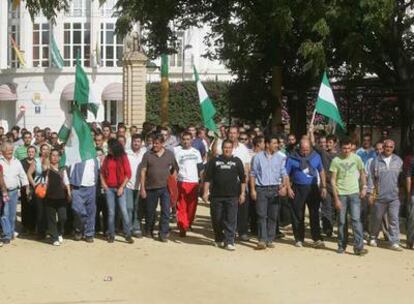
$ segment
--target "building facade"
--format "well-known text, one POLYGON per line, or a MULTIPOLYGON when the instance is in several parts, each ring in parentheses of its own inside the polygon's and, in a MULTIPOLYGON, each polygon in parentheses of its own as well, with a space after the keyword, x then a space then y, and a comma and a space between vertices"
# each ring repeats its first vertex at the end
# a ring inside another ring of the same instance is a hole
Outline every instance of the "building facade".
MULTIPOLYGON (((44 127, 48 126, 55 130, 59 129, 70 109, 73 97, 76 57, 79 53, 81 62, 90 80, 90 86, 96 98, 100 99, 102 103, 96 121, 108 120, 113 125, 123 121, 122 72, 122 64, 124 41, 114 33, 116 20, 113 16, 115 0, 108 0, 101 7, 98 0, 72 0, 69 11, 60 13, 53 24, 43 16, 35 16, 33 23, 23 0, 19 7, 14 8, 9 0, 1 0, 0 7, 0 45, 4 47, 0 48, 0 125, 8 129, 15 124, 30 129, 35 126, 44 127), (60 70, 54 66, 51 59, 50 44, 53 38, 64 60, 64 67, 60 70), (14 39, 24 59, 24 64, 20 63, 13 48, 14 39)), ((196 66, 202 79, 225 81, 232 79, 229 73, 221 62, 207 60, 201 56, 207 50, 203 40, 206 29, 191 28, 187 31, 178 33, 177 54, 171 55, 169 59, 170 81, 193 80, 192 65, 196 66)), ((159 68, 147 68, 147 82, 160 81, 159 68)), ((89 112, 88 121, 96 120, 89 112)), ((153 61, 159 67, 159 59, 153 61)))

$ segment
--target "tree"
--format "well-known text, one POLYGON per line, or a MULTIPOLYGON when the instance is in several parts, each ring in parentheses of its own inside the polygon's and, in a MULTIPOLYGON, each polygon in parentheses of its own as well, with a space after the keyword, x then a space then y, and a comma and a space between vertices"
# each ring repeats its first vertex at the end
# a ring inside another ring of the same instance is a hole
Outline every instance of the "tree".
POLYGON ((345 70, 345 77, 352 78, 361 78, 369 73, 377 75, 383 83, 394 88, 397 94, 401 117, 401 142, 403 150, 414 144, 414 34, 413 30, 414 24, 414 0, 368 0, 358 1, 337 1, 328 18, 328 22, 332 29, 332 43, 336 46, 335 57, 343 59, 338 62, 345 70))

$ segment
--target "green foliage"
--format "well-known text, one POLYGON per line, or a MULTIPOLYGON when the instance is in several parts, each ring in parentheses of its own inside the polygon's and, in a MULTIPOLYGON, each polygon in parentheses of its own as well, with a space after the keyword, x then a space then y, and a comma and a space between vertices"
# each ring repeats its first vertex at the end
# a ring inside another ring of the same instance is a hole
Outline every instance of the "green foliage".
MULTIPOLYGON (((183 128, 187 127, 189 124, 202 125, 201 112, 197 90, 195 82, 170 82, 169 109, 169 124, 183 128)), ((203 84, 216 109, 217 113, 215 118, 217 122, 225 120, 229 117, 229 84, 225 82, 204 81, 203 84)), ((159 82, 147 83, 146 92, 147 96, 146 117, 147 121, 157 124, 161 124, 160 113, 160 106, 161 86, 159 82)))
MULTIPOLYGON (((26 6, 33 19, 37 15, 41 13, 48 19, 54 21, 55 17, 56 17, 57 13, 69 9, 69 0, 26 0, 25 3, 26 6)), ((24 4, 22 1, 21 5, 24 4)))

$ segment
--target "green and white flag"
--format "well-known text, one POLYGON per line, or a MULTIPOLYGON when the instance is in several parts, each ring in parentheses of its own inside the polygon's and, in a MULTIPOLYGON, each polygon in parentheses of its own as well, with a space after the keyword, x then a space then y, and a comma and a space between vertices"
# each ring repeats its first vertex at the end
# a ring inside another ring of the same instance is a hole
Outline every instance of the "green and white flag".
POLYGON ((54 36, 52 32, 50 43, 50 50, 53 64, 54 64, 56 68, 62 69, 64 65, 64 61, 62 57, 56 42, 54 36))
POLYGON ((74 100, 76 104, 80 106, 87 105, 88 110, 94 113, 96 119, 98 109, 100 104, 99 98, 98 100, 92 90, 89 84, 89 81, 86 74, 81 65, 79 55, 76 60, 75 86, 74 91, 74 100))
POLYGON ((205 127, 212 131, 217 132, 217 127, 214 120, 214 117, 216 113, 216 110, 211 99, 209 97, 199 77, 199 75, 194 65, 194 74, 198 92, 203 122, 205 127))
POLYGON ((65 143, 65 151, 63 157, 62 155, 61 164, 63 166, 70 166, 77 163, 90 159, 94 159, 96 156, 96 152, 93 139, 91 134, 91 130, 89 126, 85 120, 77 107, 75 106, 72 112, 72 121, 70 125, 67 120, 59 131, 59 139, 65 143))
POLYGON ((322 82, 319 91, 315 111, 331 119, 335 122, 345 131, 345 126, 343 122, 333 94, 333 91, 330 85, 326 72, 324 72, 322 82))

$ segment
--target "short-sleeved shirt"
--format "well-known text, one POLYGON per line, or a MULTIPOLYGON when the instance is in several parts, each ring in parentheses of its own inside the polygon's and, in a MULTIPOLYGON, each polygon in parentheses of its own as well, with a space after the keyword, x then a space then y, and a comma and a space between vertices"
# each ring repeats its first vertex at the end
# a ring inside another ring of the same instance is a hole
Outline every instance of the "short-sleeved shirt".
POLYGON ((214 158, 207 163, 207 166, 205 180, 206 182, 210 182, 211 186, 211 197, 236 197, 240 195, 241 188, 240 184, 245 182, 245 176, 244 167, 241 161, 238 157, 234 157, 226 158, 221 155, 214 158))
POLYGON ((20 145, 15 149, 14 154, 15 158, 21 161, 26 158, 27 158, 27 150, 30 145, 28 146, 24 145, 20 145))
POLYGON ((251 154, 248 149, 244 144, 240 143, 239 143, 237 147, 233 148, 233 156, 237 157, 242 161, 243 165, 250 165, 251 161, 251 154))
POLYGON ((345 158, 340 157, 336 157, 331 161, 330 171, 336 173, 336 184, 338 191, 338 195, 347 195, 354 194, 359 192, 359 181, 360 171, 364 169, 364 165, 360 157, 355 154, 351 154, 349 157, 345 158))
POLYGON ((198 168, 203 163, 200 152, 196 149, 192 147, 185 149, 181 146, 176 146, 174 150, 175 157, 179 167, 177 180, 181 182, 196 183, 199 181, 198 168))
POLYGON ((193 147, 199 151, 202 157, 204 157, 206 154, 206 149, 202 139, 197 137, 193 139, 192 143, 192 147, 193 147))
POLYGON ((167 180, 169 175, 174 171, 178 171, 178 166, 174 154, 170 151, 164 148, 164 152, 160 157, 152 150, 146 152, 143 157, 141 164, 141 168, 146 170, 145 189, 156 189, 163 188, 167 186, 167 180))

